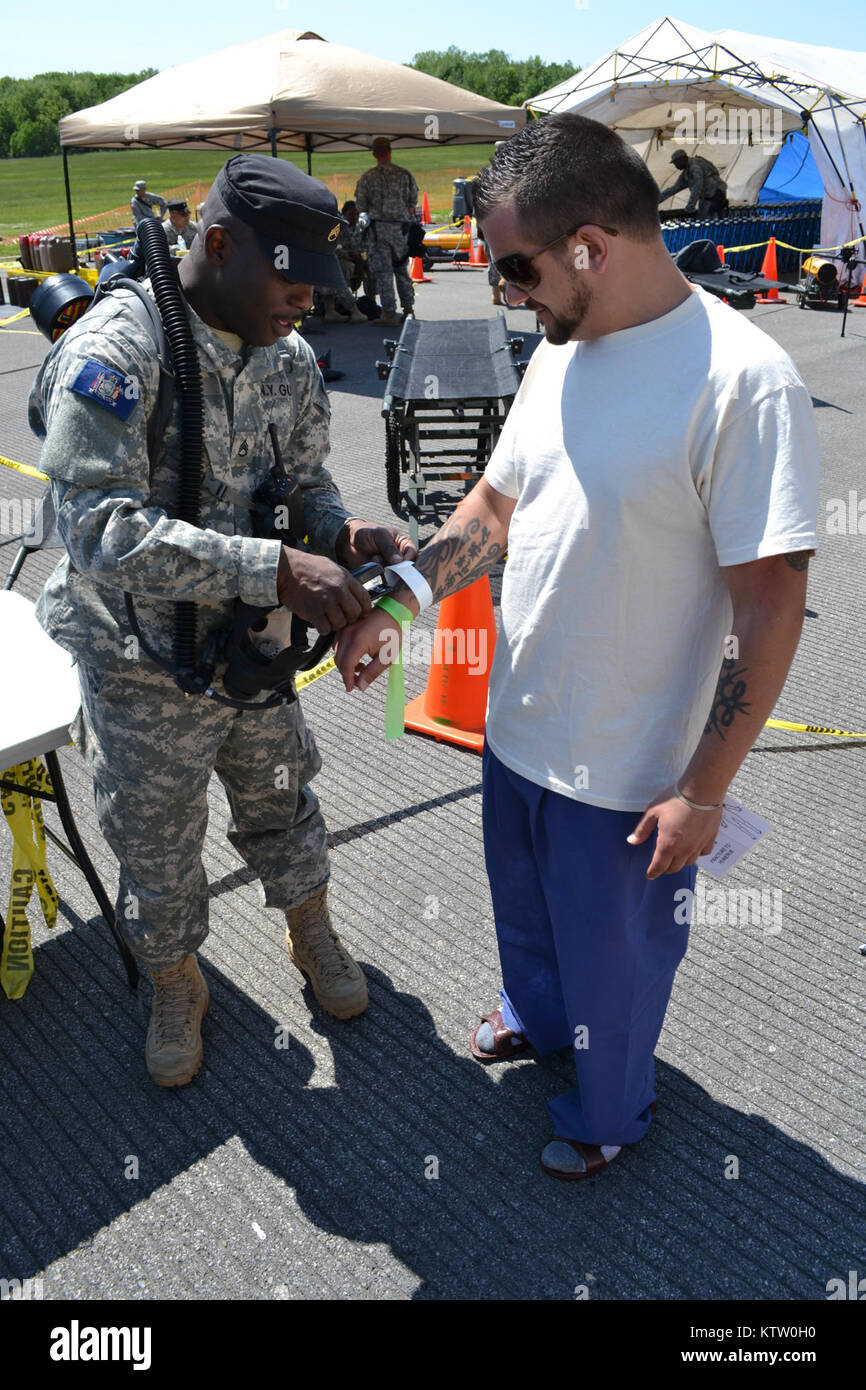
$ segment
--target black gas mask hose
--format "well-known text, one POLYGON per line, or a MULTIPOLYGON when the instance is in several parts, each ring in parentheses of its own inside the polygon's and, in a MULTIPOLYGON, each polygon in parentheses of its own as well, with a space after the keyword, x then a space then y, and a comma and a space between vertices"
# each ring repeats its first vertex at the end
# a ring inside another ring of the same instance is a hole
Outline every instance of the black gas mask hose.
MULTIPOLYGON (((165 232, 156 218, 140 221, 137 232, 151 285, 169 345, 180 399, 180 479, 173 515, 177 519, 199 528, 203 461, 203 404, 201 374, 197 350, 185 308, 177 271, 177 262, 171 257, 165 232)), ((179 687, 187 693, 199 693, 203 690, 202 677, 196 666, 197 613, 195 602, 175 602, 172 654, 172 674, 179 687)), ((127 596, 127 609, 131 607, 131 598, 127 596)))

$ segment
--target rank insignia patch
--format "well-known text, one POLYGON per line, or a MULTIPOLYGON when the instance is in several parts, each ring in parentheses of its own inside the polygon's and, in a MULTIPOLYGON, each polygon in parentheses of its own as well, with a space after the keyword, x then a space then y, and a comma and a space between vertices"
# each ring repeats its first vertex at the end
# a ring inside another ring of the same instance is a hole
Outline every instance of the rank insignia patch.
POLYGON ((68 388, 101 406, 125 422, 141 396, 138 387, 134 379, 89 358, 68 388))

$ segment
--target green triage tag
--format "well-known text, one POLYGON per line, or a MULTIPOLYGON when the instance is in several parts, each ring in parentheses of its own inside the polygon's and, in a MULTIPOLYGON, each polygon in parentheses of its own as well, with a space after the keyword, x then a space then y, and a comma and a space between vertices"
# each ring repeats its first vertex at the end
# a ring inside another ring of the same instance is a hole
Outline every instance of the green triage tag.
MULTIPOLYGON (((387 740, 403 737, 404 732, 405 687, 401 644, 401 648, 396 660, 390 665, 386 697, 385 730, 387 740)), ((376 607, 383 609, 401 624, 403 640, 405 638, 406 630, 413 620, 411 611, 394 598, 385 597, 377 601, 376 607)))

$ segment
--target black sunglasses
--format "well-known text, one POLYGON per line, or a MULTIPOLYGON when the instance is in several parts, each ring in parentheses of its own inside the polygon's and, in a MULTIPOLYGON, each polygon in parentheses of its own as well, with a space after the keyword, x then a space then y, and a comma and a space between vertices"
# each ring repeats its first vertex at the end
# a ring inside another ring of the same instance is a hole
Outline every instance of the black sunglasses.
MULTIPOLYGON (((580 230, 586 223, 579 223, 530 256, 522 253, 514 253, 493 261, 493 267, 502 279, 522 291, 530 291, 537 287, 541 277, 536 271, 533 263, 540 256, 580 230)), ((618 235, 617 229, 602 227, 603 231, 612 236, 618 235)))

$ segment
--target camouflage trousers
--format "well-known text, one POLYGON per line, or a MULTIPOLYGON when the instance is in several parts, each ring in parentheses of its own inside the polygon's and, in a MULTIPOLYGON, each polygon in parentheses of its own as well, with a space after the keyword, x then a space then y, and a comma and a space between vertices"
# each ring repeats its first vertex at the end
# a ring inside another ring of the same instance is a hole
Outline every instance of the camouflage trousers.
POLYGON ((348 312, 357 307, 355 293, 363 283, 363 293, 374 299, 376 292, 375 280, 366 261, 364 261, 363 271, 351 257, 344 257, 338 254, 338 259, 345 278, 347 287, 342 289, 324 289, 322 293, 326 301, 332 301, 338 306, 348 312))
POLYGON ((203 696, 184 696, 167 674, 142 671, 115 673, 78 663, 82 708, 72 732, 92 776, 99 825, 120 864, 117 904, 118 923, 136 958, 149 968, 166 969, 200 946, 208 932, 208 883, 201 857, 208 819, 208 786, 215 771, 226 791, 230 813, 227 838, 262 884, 265 906, 286 909, 306 901, 329 877, 326 832, 317 799, 307 785, 322 763, 297 702, 262 712, 233 710, 203 696))
POLYGON ((395 280, 402 310, 412 309, 414 305, 414 287, 410 277, 407 253, 408 247, 407 236, 402 232, 400 223, 375 221, 368 234, 367 245, 368 263, 376 281, 376 288, 385 312, 396 311, 395 280))

